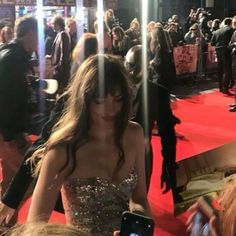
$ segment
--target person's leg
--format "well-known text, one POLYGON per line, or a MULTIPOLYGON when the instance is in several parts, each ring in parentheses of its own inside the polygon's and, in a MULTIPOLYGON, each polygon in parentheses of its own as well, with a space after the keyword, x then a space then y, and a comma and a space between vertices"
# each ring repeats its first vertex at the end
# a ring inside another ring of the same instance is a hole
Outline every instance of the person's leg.
POLYGON ((152 172, 153 166, 153 155, 151 143, 149 142, 150 143, 146 145, 145 156, 145 169, 146 181, 147 193, 148 193, 150 186, 152 172))
MULTIPOLYGON (((2 176, 0 184, 0 200, 7 189, 12 179, 15 175, 20 165, 23 160, 23 154, 28 143, 27 142, 23 134, 19 136, 18 135, 17 139, 11 142, 5 142, 1 136, 0 139, 0 154, 1 174, 2 176), (18 139, 23 139, 21 140, 18 139)), ((14 225, 17 221, 17 211, 14 217, 10 220, 9 226, 14 225)))
POLYGON ((224 52, 223 67, 224 74, 223 79, 223 92, 228 92, 231 78, 232 78, 232 62, 230 53, 227 51, 224 52))
POLYGON ((223 65, 222 54, 219 50, 219 52, 217 52, 217 63, 218 75, 219 87, 219 91, 222 92, 223 90, 223 65))
POLYGON ((165 183, 165 188, 164 193, 171 189, 172 191, 174 200, 176 200, 177 193, 176 178, 176 138, 174 126, 175 126, 175 122, 173 122, 173 114, 171 110, 170 104, 169 93, 165 89, 159 88, 159 101, 157 102, 159 115, 157 123, 158 123, 158 129, 161 140, 163 161, 162 166, 161 183, 163 188, 165 183))

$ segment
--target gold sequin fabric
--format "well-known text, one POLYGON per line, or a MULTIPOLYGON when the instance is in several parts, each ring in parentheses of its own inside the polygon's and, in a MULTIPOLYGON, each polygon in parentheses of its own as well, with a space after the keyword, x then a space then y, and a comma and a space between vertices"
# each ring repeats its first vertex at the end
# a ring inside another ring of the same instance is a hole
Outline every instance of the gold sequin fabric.
POLYGON ((137 183, 137 174, 135 170, 132 170, 126 178, 121 183, 115 184, 101 177, 81 178, 74 178, 67 181, 63 186, 61 191, 64 209, 67 223, 71 225, 76 226, 83 231, 98 236, 106 236, 113 235, 113 231, 120 229, 121 213, 128 210, 128 200, 134 189, 137 183))

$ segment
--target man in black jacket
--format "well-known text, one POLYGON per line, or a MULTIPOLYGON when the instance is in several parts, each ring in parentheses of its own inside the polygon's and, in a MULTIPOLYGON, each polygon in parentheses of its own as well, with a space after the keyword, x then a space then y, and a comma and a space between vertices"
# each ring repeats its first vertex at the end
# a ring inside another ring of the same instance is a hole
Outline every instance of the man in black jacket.
MULTIPOLYGON (((158 85, 150 81, 143 81, 142 66, 142 61, 141 57, 142 53, 142 45, 136 45, 129 50, 126 56, 126 60, 125 65, 130 75, 130 79, 132 83, 133 101, 132 107, 133 109, 133 116, 132 120, 143 126, 146 142, 146 153, 145 162, 147 188, 149 188, 152 171, 153 156, 151 142, 152 129, 155 121, 157 122, 159 134, 161 139, 162 153, 163 159, 161 180, 162 188, 165 183, 165 189, 162 193, 172 190, 174 201, 178 201, 179 197, 177 193, 176 184, 176 137, 174 128, 175 124, 180 122, 172 113, 170 105, 169 91, 166 87, 160 84, 158 85)), ((171 80, 173 78, 167 78, 171 80)))
POLYGON ((224 26, 217 30, 213 32, 213 35, 211 41, 212 46, 215 46, 216 50, 217 58, 218 69, 219 83, 219 90, 224 94, 228 95, 232 95, 229 91, 230 83, 232 80, 232 62, 230 50, 228 48, 229 43, 231 39, 232 35, 234 31, 232 27, 231 26, 232 22, 231 18, 225 18, 224 21, 224 26))
POLYGON ((0 199, 6 190, 12 178, 15 174, 23 159, 23 153, 28 145, 28 142, 24 134, 27 130, 29 123, 30 117, 29 104, 30 94, 27 77, 28 74, 32 74, 32 70, 29 62, 32 52, 36 50, 38 45, 37 22, 35 18, 31 17, 25 17, 17 19, 15 31, 16 37, 14 42, 1 46, 0 51, 0 158, 2 169, 2 177, 0 199))

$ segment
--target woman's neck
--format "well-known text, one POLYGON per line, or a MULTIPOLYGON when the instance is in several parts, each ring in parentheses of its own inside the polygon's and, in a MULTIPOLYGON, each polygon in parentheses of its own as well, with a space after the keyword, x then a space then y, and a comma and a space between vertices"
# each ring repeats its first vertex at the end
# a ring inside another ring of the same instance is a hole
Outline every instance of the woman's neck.
POLYGON ((113 141, 114 137, 114 128, 101 126, 91 126, 90 130, 89 131, 89 135, 90 139, 96 140, 100 142, 109 142, 113 141))

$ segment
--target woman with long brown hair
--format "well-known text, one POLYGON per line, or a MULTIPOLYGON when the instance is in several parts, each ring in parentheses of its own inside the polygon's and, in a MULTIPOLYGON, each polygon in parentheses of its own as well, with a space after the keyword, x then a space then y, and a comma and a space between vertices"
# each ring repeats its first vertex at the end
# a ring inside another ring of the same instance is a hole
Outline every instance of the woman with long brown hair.
POLYGON ((67 223, 78 227, 83 231, 97 235, 111 235, 115 229, 119 229, 121 213, 126 210, 142 212, 144 214, 150 215, 149 205, 147 201, 146 192, 144 164, 144 139, 142 129, 138 124, 129 121, 129 90, 125 72, 123 66, 117 58, 107 55, 96 55, 87 59, 80 67, 68 90, 69 99, 66 105, 64 114, 54 128, 53 132, 45 146, 38 150, 33 156, 33 160, 40 159, 36 173, 39 177, 32 199, 28 217, 28 221, 47 221, 52 211, 59 193, 61 190, 67 223))

